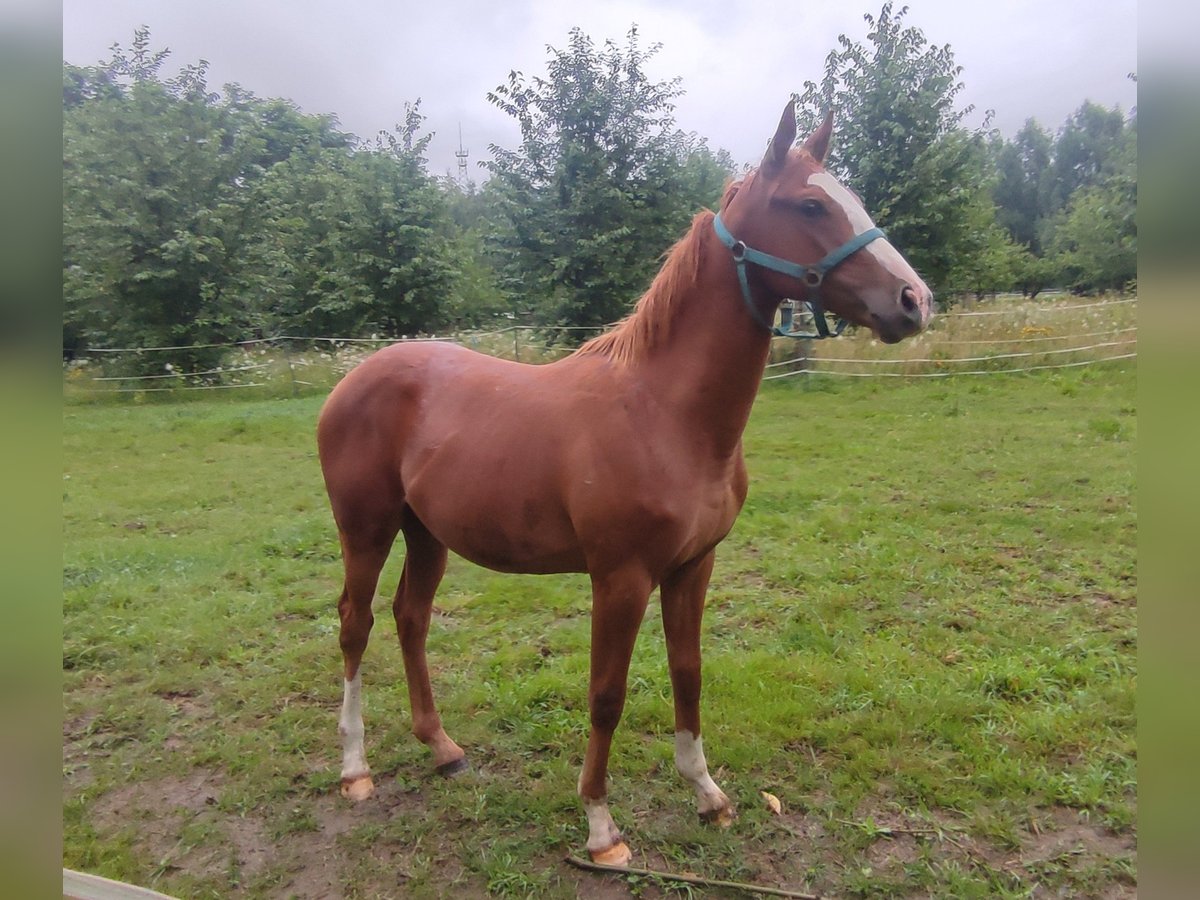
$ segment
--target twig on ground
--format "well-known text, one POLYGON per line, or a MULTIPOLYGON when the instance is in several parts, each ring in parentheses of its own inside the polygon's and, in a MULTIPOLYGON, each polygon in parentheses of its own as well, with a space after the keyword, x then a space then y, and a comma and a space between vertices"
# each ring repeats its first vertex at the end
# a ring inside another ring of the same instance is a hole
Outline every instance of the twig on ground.
POLYGON ((947 828, 913 828, 894 826, 878 826, 873 824, 842 819, 833 819, 836 823, 850 826, 869 833, 885 837, 891 837, 898 834, 905 834, 914 836, 923 835, 935 835, 957 844, 955 840, 946 834, 947 828))
POLYGON ((564 860, 569 864, 581 869, 630 876, 646 877, 680 882, 708 887, 728 888, 753 893, 807 900, 820 900, 819 895, 744 883, 711 879, 695 876, 670 873, 652 870, 605 865, 591 862, 580 858, 568 855, 564 860))

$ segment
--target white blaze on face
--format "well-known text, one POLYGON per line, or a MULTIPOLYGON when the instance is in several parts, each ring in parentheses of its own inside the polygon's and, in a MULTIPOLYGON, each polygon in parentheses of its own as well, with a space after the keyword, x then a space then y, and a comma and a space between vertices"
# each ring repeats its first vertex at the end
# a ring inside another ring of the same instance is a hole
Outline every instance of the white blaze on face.
MULTIPOLYGON (((845 213, 856 236, 876 227, 870 216, 853 194, 826 171, 810 175, 807 183, 822 189, 831 201, 845 213)), ((889 272, 913 288, 923 306, 927 305, 931 296, 928 288, 899 252, 885 239, 878 239, 868 244, 864 249, 875 257, 889 272)))

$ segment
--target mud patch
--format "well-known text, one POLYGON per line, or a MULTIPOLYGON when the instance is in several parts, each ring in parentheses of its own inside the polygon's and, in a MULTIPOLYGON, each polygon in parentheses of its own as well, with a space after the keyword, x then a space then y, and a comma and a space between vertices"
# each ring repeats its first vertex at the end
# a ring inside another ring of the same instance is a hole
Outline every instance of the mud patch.
POLYGON ((356 834, 368 833, 373 829, 381 832, 395 818, 426 813, 425 800, 420 790, 411 788, 395 778, 376 773, 375 792, 368 800, 353 804, 333 792, 313 799, 304 806, 312 827, 286 836, 273 862, 278 884, 269 895, 310 900, 344 896, 351 882, 355 893, 364 896, 393 896, 402 893, 412 867, 412 858, 421 848, 397 846, 386 840, 354 839, 356 834), (365 856, 383 865, 392 880, 387 885, 362 879, 358 871, 365 856))
POLYGON ((201 770, 179 777, 168 777, 118 787, 97 798, 90 808, 90 821, 100 834, 129 833, 139 857, 149 862, 154 882, 182 871, 196 878, 227 881, 233 868, 240 864, 236 854, 238 844, 227 837, 215 809, 222 785, 220 777, 214 772, 201 770))
POLYGON ((1072 888, 1076 896, 1087 894, 1088 880, 1103 872, 1109 883, 1101 895, 1106 898, 1136 898, 1136 836, 1132 833, 1117 833, 1091 822, 1077 810, 1056 806, 1045 813, 1049 823, 1034 826, 1024 840, 1017 858, 1005 862, 1005 869, 1051 887, 1063 886, 1072 888))
POLYGON ((90 736, 92 727, 98 715, 95 711, 64 719, 62 729, 62 761, 64 784, 64 796, 83 789, 90 785, 94 780, 90 757, 90 736))
POLYGON ((1136 840, 1133 834, 1118 834, 1088 821, 1079 811, 1066 808, 1040 809, 1016 848, 1002 848, 968 834, 963 823, 932 813, 924 820, 889 811, 878 811, 842 825, 860 828, 868 844, 856 862, 870 870, 873 876, 902 884, 908 867, 923 860, 935 865, 952 862, 962 867, 987 871, 997 881, 1032 891, 1045 890, 1052 896, 1102 896, 1106 898, 1136 898, 1136 840))
POLYGON ((219 774, 211 771, 198 770, 185 776, 164 778, 122 786, 114 789, 97 799, 92 808, 93 824, 103 828, 115 828, 132 815, 156 816, 167 813, 196 813, 217 802, 222 785, 219 774))

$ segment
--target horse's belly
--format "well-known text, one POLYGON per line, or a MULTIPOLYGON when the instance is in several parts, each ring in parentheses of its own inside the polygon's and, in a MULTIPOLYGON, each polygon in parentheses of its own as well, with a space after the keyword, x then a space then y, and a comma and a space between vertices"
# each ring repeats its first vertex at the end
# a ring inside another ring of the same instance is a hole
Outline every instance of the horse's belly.
POLYGON ((534 574, 585 571, 586 565, 582 549, 561 502, 543 492, 508 481, 487 480, 484 484, 473 484, 466 478, 456 482, 444 480, 441 492, 427 495, 418 484, 408 497, 409 505, 434 536, 457 554, 474 563, 497 571, 534 574))
POLYGON ((532 529, 528 530, 507 528, 495 517, 471 515, 436 530, 430 530, 453 551, 467 560, 493 570, 512 573, 541 574, 586 571, 586 564, 581 547, 566 535, 532 529))
POLYGON ((501 547, 492 542, 450 548, 469 561, 494 571, 519 574, 549 574, 586 571, 586 562, 579 548, 556 550, 544 548, 518 546, 510 548, 501 547))

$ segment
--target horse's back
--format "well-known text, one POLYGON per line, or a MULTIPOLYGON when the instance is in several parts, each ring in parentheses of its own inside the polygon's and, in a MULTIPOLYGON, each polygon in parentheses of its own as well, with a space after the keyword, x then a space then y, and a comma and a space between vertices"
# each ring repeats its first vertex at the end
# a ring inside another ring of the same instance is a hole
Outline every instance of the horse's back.
POLYGON ((374 353, 347 374, 331 393, 321 411, 318 423, 318 441, 322 448, 338 446, 351 437, 361 439, 369 434, 380 438, 411 429, 415 415, 434 397, 448 394, 444 387, 466 373, 483 369, 496 372, 514 364, 471 351, 454 344, 438 342, 420 342, 393 345, 374 353))

